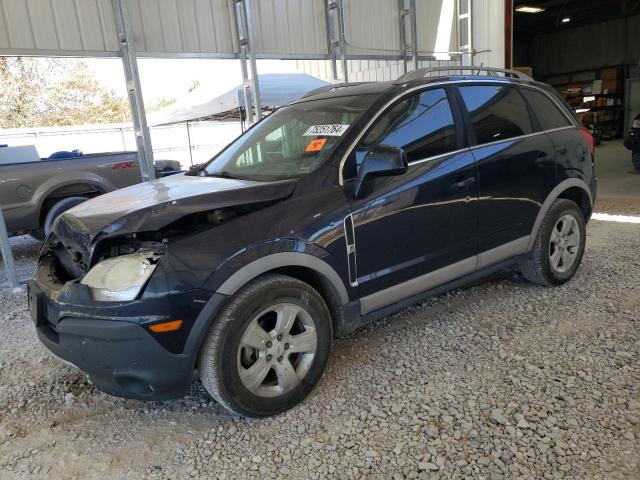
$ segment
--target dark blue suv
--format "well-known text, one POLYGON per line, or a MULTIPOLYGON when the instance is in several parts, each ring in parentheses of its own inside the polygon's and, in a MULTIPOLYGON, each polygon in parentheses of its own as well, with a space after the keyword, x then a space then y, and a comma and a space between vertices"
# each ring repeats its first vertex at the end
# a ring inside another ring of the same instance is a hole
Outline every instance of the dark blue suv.
POLYGON ((88 373, 100 390, 135 399, 165 399, 185 393, 196 369, 207 391, 227 409, 245 416, 266 416, 282 411, 301 401, 319 380, 327 360, 332 339, 401 308, 506 267, 517 266, 530 281, 547 286, 563 284, 575 274, 585 249, 585 231, 596 193, 593 140, 559 97, 549 87, 514 72, 477 69, 479 74, 429 77, 419 69, 394 82, 331 86, 312 93, 263 119, 209 162, 187 173, 131 187, 87 201, 59 217, 42 249, 35 277, 29 286, 29 303, 40 340, 56 355, 88 373))

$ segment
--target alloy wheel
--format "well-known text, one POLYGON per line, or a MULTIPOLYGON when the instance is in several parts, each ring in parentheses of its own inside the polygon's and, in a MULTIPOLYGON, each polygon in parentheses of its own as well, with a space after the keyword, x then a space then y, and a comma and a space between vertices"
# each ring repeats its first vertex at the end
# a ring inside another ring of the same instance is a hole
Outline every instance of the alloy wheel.
POLYGON ((315 324, 310 314, 301 306, 290 303, 279 303, 264 310, 254 317, 247 326, 240 342, 237 359, 238 372, 243 385, 253 394, 263 397, 276 397, 294 389, 306 375, 314 361, 317 345, 317 334, 315 324))
POLYGON ((552 230, 550 239, 549 250, 549 263, 551 268, 558 273, 564 273, 573 267, 580 249, 580 232, 578 222, 574 216, 569 214, 565 214, 557 220, 552 230))

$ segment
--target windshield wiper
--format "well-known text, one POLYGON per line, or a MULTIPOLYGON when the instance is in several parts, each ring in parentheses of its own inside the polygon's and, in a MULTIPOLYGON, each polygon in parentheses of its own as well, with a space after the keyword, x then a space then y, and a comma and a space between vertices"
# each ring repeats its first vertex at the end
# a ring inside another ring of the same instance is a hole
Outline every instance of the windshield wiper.
POLYGON ((205 176, 215 177, 233 179, 237 179, 239 178, 232 175, 227 171, 220 171, 222 172, 205 173, 205 176))

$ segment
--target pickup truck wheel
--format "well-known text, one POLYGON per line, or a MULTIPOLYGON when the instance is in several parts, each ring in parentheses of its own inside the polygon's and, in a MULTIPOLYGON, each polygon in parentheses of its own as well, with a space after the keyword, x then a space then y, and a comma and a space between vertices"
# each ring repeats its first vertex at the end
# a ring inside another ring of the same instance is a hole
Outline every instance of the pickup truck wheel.
POLYGON ((632 152, 632 161, 633 165, 636 170, 640 170, 640 152, 632 152))
POLYGON ((332 336, 332 325, 328 309, 322 297, 310 285, 291 277, 270 273, 249 284, 236 293, 215 320, 203 343, 198 362, 198 373, 205 388, 216 401, 235 414, 248 417, 262 417, 276 414, 291 408, 305 398, 321 377, 329 355, 332 336))
POLYGON ((560 285, 568 281, 576 272, 580 264, 584 252, 586 237, 585 221, 582 212, 573 201, 565 199, 557 199, 552 205, 544 219, 538 233, 532 250, 520 260, 521 271, 525 278, 531 282, 546 286, 560 285))
POLYGON ((84 197, 69 197, 59 201, 52 206, 46 215, 45 220, 43 226, 44 234, 45 238, 50 232, 54 222, 58 216, 75 206, 88 200, 88 198, 84 197))

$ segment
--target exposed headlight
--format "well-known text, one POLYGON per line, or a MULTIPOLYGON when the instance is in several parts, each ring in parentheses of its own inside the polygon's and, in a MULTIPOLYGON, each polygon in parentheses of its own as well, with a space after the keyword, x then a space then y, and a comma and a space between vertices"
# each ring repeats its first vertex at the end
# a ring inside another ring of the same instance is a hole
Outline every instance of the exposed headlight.
POLYGON ((100 301, 129 301, 135 299, 155 269, 159 255, 154 252, 145 251, 132 254, 119 256, 106 259, 96 264, 84 277, 81 282, 90 288, 94 299, 100 301))
POLYGON ((640 119, 638 119, 633 121, 632 126, 633 129, 640 129, 640 119))

